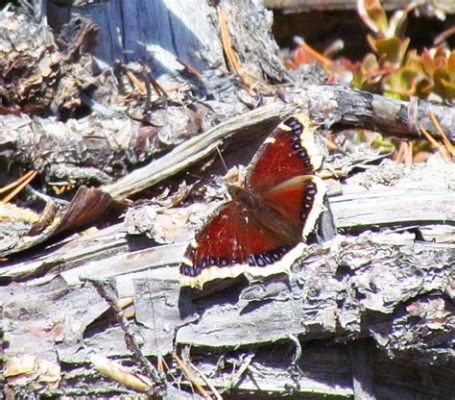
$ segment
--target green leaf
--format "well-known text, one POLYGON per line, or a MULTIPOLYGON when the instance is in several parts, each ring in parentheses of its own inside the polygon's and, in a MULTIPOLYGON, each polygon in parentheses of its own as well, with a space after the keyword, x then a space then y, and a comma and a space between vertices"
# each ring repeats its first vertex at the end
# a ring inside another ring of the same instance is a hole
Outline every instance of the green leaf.
POLYGON ((409 44, 410 38, 402 39, 395 37, 390 37, 392 38, 382 39, 376 41, 377 53, 386 60, 394 64, 400 65, 403 60, 405 54, 409 44))
POLYGON ((379 0, 358 0, 357 5, 359 15, 367 26, 375 32, 379 32, 385 35, 388 27, 388 20, 385 12, 379 0))

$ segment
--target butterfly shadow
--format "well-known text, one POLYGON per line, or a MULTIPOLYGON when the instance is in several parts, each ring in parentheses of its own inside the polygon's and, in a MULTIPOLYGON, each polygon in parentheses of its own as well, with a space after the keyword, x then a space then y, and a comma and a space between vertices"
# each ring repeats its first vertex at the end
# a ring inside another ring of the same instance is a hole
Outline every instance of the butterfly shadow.
POLYGON ((288 273, 279 273, 259 280, 257 279, 250 279, 248 286, 241 291, 238 304, 240 309, 240 315, 248 314, 248 313, 253 312, 265 306, 270 302, 283 300, 289 296, 292 296, 292 287, 288 273))
POLYGON ((207 283, 202 290, 188 287, 181 287, 179 297, 179 308, 182 319, 183 319, 196 312, 201 316, 203 315, 205 311, 215 306, 231 305, 235 305, 239 303, 242 293, 250 284, 248 280, 245 276, 241 276, 231 279, 217 280, 207 283))

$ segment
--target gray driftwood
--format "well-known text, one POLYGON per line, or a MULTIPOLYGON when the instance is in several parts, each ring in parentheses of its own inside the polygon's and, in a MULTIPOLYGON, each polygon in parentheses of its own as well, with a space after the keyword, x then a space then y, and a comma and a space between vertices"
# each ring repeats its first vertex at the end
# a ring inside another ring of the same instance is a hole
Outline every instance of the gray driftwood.
POLYGON ((110 383, 100 387, 95 373, 90 373, 98 392, 77 383, 89 372, 79 366, 94 353, 127 357, 129 353, 122 328, 107 321, 109 307, 92 284, 112 286, 120 302, 133 298, 135 315, 127 327, 139 341, 141 350, 145 356, 169 355, 175 347, 191 346, 191 361, 221 390, 287 392, 300 396, 319 393, 330 398, 349 398, 366 390, 374 398, 391 398, 398 393, 407 400, 423 392, 444 400, 454 387, 441 381, 450 378, 450 369, 443 368, 444 376, 437 372, 445 365, 452 364, 454 348, 449 332, 455 327, 452 311, 455 252, 452 244, 416 243, 414 234, 402 233, 390 221, 391 212, 398 224, 446 223, 455 225, 454 192, 444 188, 453 183, 453 168, 449 164, 406 172, 396 166, 396 173, 391 173, 392 166, 383 165, 351 179, 342 189, 359 193, 332 197, 330 203, 336 222, 354 234, 359 225, 359 216, 364 215, 362 229, 385 225, 393 229, 388 233, 366 233, 356 238, 340 236, 325 244, 309 246, 295 265, 291 274, 235 286, 222 293, 192 301, 189 293, 179 290, 178 264, 188 242, 133 251, 127 248, 139 238, 126 234, 132 228, 122 224, 72 239, 32 260, 14 261, 4 265, 1 271, 2 280, 14 279, 24 282, 0 288, 5 336, 10 344, 5 354, 12 356, 25 353, 56 362, 57 358, 71 367, 67 372, 72 381, 70 393, 121 393, 123 389, 110 383), (415 206, 428 204, 429 196, 438 186, 441 193, 432 200, 432 209, 440 211, 429 218, 418 213, 409 221, 409 192, 415 206), (431 176, 433 170, 439 174, 440 181, 421 179, 431 176), (386 375, 389 384, 371 383, 384 380, 386 375), (392 186, 385 191, 378 182, 392 186), (411 368, 415 375, 406 375, 406 368, 411 368), (389 207, 386 213, 380 207, 385 204, 389 207), (434 376, 432 384, 424 376, 434 376), (399 187, 414 187, 407 192, 399 187), (368 191, 363 185, 374 185, 368 191))
MULTIPOLYGON (((114 269, 103 276, 110 277, 120 299, 133 297, 135 305, 135 317, 128 325, 139 341, 141 350, 145 355, 167 355, 178 344, 192 346, 192 362, 204 371, 218 387, 252 390, 269 391, 288 390, 303 395, 315 391, 334 398, 341 396, 349 398, 355 389, 352 379, 364 379, 361 375, 352 377, 350 370, 358 367, 358 362, 367 363, 367 378, 378 380, 385 371, 370 367, 380 360, 380 364, 399 371, 406 364, 436 377, 436 382, 430 384, 422 378, 413 377, 404 382, 402 373, 388 376, 390 383, 409 398, 420 392, 431 393, 444 400, 453 388, 441 386, 438 381, 443 378, 430 365, 445 366, 453 359, 453 349, 448 332, 454 329, 451 308, 454 254, 447 245, 424 244, 416 246, 412 241, 369 234, 356 239, 339 237, 336 241, 307 249, 291 275, 257 282, 193 302, 180 292, 178 280, 164 278, 170 275, 162 267, 158 270, 150 266, 142 271, 117 275, 114 259, 105 259, 114 269), (248 364, 235 384, 231 382, 244 361, 248 364), (214 367, 221 358, 225 361, 220 371, 214 367), (366 356, 370 361, 357 361, 366 356), (406 387, 414 380, 413 389, 406 387)), ((125 332, 99 318, 110 308, 89 282, 97 279, 97 264, 92 262, 89 281, 68 286, 64 274, 17 285, 14 291, 2 291, 5 332, 9 345, 6 355, 29 354, 56 362, 57 359, 75 367, 95 353, 111 356, 126 356, 130 353, 125 345, 125 332)), ((379 399, 387 389, 387 385, 376 384, 372 390, 379 399)), ((122 262, 127 267, 132 254, 122 262)))

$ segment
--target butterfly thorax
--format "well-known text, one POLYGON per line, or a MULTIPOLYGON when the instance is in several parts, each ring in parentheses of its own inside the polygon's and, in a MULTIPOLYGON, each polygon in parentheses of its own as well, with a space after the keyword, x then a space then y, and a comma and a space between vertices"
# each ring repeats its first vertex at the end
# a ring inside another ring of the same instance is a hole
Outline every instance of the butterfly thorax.
POLYGON ((229 193, 231 196, 237 207, 241 208, 242 213, 249 218, 252 218, 266 229, 292 242, 296 243, 301 240, 302 228, 300 224, 297 224, 287 218, 278 211, 266 203, 264 201, 261 197, 252 193, 252 192, 245 188, 234 185, 227 186, 229 193))

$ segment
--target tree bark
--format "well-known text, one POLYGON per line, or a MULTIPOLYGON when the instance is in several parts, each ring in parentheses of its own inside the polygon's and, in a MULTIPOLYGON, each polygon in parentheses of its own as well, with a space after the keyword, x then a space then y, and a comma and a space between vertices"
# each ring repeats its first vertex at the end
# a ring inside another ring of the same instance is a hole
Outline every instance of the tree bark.
MULTIPOLYGON (((303 245, 290 273, 257 280, 246 275, 223 291, 209 295, 180 288, 178 267, 196 225, 218 204, 223 192, 212 190, 204 201, 181 204, 191 191, 178 174, 192 167, 200 177, 211 163, 200 164, 231 137, 248 145, 226 148, 225 155, 234 154, 230 164, 236 164, 279 120, 297 110, 307 112, 322 128, 364 127, 399 136, 416 137, 419 122, 438 138, 427 114, 431 107, 452 142, 455 136, 453 108, 421 102, 399 102, 342 87, 322 85, 316 73, 305 85, 281 67, 276 45, 270 35, 270 15, 259 2, 144 1, 46 2, 48 23, 68 38, 75 24, 63 26, 77 14, 94 19, 99 26, 98 44, 93 50, 100 66, 143 60, 152 67, 151 71, 124 64, 122 77, 135 75, 150 85, 188 84, 196 94, 174 98, 171 92, 141 99, 161 106, 137 120, 129 119, 119 99, 126 101, 103 74, 94 77, 95 91, 89 93, 93 113, 84 119, 57 121, 52 118, 7 115, 0 122, 1 157, 36 168, 52 182, 69 171, 88 174, 87 167, 98 171, 89 177, 103 189, 102 201, 123 200, 164 182, 164 193, 150 202, 131 204, 121 222, 47 240, 15 253, 16 238, 1 249, 0 300, 6 366, 4 370, 6 395, 119 397, 137 391, 160 398, 188 398, 193 390, 205 398, 283 397, 317 399, 445 399, 453 397, 455 385, 453 333, 455 329, 454 305, 455 255, 453 248, 455 218, 454 165, 434 157, 431 162, 408 170, 358 146, 357 153, 344 156, 343 183, 330 182, 329 201, 340 235, 325 243, 303 245), (223 12, 226 17, 240 68, 235 76, 226 72, 232 65, 221 37, 219 19, 223 12), (277 95, 270 83, 293 84, 277 95), (166 193, 172 177, 180 184, 176 193, 166 193), (71 166, 58 176, 54 169, 71 166), (199 71, 187 77, 190 65, 199 71), (162 371, 163 359, 170 367, 162 371), (265 104, 257 106, 261 94, 265 104), (246 90, 259 86, 257 93, 246 90)), ((52 50, 52 39, 39 44, 64 57, 70 71, 81 71, 77 54, 87 39, 52 50)), ((20 229, 24 243, 37 239, 22 224, 2 222, 7 229, 20 229)), ((337 161, 328 159, 324 169, 333 171, 337 161)), ((48 223, 55 228, 58 217, 48 223)))

